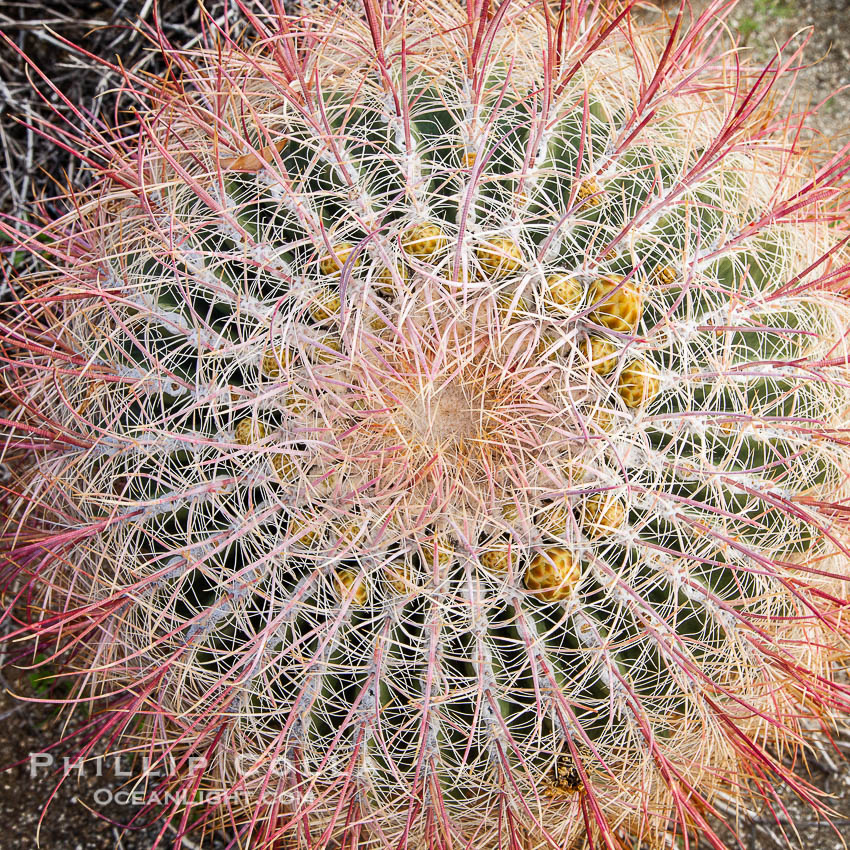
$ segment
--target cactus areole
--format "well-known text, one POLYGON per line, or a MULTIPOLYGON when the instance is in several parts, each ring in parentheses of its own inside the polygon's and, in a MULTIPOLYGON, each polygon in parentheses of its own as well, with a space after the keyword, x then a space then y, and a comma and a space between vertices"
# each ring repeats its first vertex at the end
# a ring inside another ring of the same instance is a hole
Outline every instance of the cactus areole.
MULTIPOLYGON (((834 680, 848 640, 845 513, 849 384, 840 155, 817 166, 769 94, 794 55, 789 50, 763 76, 735 67, 714 5, 688 28, 640 32, 627 11, 598 15, 591 4, 365 3, 363 7, 248 20, 260 38, 239 43, 214 30, 200 49, 170 51, 166 79, 124 78, 138 106, 139 135, 93 130, 79 149, 93 176, 46 225, 45 271, 21 281, 4 325, 10 408, 6 454, 14 469, 6 532, 7 587, 30 606, 18 618, 78 684, 71 701, 93 708, 88 734, 162 765, 165 813, 181 831, 224 825, 250 848, 566 848, 588 836, 598 846, 666 846, 691 830, 721 846, 710 818, 756 804, 784 783, 820 807, 782 759, 848 705, 848 691, 834 680)), ((21 245, 28 233, 3 225, 21 245)))

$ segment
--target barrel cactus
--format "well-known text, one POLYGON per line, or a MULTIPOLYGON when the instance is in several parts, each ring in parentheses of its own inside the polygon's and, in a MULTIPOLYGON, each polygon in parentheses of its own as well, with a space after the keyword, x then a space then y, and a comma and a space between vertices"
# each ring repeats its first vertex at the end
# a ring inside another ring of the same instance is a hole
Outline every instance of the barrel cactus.
POLYGON ((163 766, 175 824, 226 824, 254 847, 567 847, 587 836, 597 846, 665 846, 694 830, 721 846, 710 817, 787 784, 819 806, 784 758, 850 701, 834 670, 848 656, 846 514, 850 381, 840 233, 842 158, 816 168, 791 124, 775 114, 771 87, 793 56, 750 76, 718 44, 719 2, 683 31, 681 15, 669 36, 636 31, 628 12, 600 14, 588 4, 364 3, 362 7, 249 19, 259 38, 246 44, 217 33, 191 52, 170 48, 165 79, 126 78, 139 104, 139 136, 95 132, 81 151, 94 176, 36 241, 9 223, 4 228, 22 245, 38 244, 46 270, 19 283, 18 299, 6 316, 7 454, 15 473, 6 531, 7 585, 29 604, 24 625, 78 681, 77 700, 98 706, 92 733, 163 766))

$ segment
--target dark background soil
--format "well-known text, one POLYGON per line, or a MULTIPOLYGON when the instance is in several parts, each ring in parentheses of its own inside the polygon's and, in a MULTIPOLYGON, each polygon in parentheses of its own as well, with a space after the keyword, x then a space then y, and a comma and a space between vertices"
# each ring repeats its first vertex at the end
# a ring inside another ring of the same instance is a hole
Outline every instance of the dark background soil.
MULTIPOLYGON (((52 797, 59 775, 43 767, 31 775, 29 754, 45 751, 67 728, 68 718, 46 703, 27 701, 45 699, 60 686, 13 663, 14 644, 0 644, 0 850, 22 850, 39 846, 45 850, 150 850, 163 827, 158 823, 124 832, 118 825, 132 818, 132 806, 98 802, 121 788, 123 780, 106 768, 103 775, 70 776, 52 797)), ((199 34, 199 0, 163 0, 157 18, 152 0, 56 0, 52 2, 0 1, 0 31, 37 64, 69 100, 91 112, 109 114, 114 107, 115 78, 91 61, 63 47, 63 38, 111 60, 118 53, 126 67, 157 71, 156 55, 134 24, 158 24, 174 43, 185 45, 199 34)), ((742 0, 729 20, 731 33, 737 32, 757 60, 767 60, 779 43, 810 38, 805 55, 810 66, 802 69, 794 89, 797 109, 825 101, 811 125, 826 146, 850 139, 850 89, 850 50, 850 0, 742 0)), ((57 193, 56 184, 83 179, 73 158, 16 121, 32 122, 51 113, 37 93, 61 109, 60 98, 20 58, 8 44, 0 44, 0 211, 24 218, 34 195, 49 197, 57 193)), ((850 732, 845 731, 834 749, 825 747, 800 772, 830 796, 838 812, 834 830, 812 821, 807 809, 788 799, 788 812, 798 834, 789 825, 784 836, 769 815, 757 811, 741 822, 740 834, 745 850, 774 850, 787 847, 838 850, 850 836, 850 769, 842 756, 850 756, 850 732)), ((181 842, 187 850, 224 847, 224 838, 215 835, 181 842)), ((650 22, 675 12, 679 3, 667 1, 659 9, 643 8, 639 17, 650 22)), ((226 15, 220 2, 205 6, 222 23, 226 15)), ((231 9, 228 19, 238 26, 237 12, 231 9)), ((693 0, 697 14, 706 0, 693 0)), ((174 840, 166 829, 166 845, 174 840)))

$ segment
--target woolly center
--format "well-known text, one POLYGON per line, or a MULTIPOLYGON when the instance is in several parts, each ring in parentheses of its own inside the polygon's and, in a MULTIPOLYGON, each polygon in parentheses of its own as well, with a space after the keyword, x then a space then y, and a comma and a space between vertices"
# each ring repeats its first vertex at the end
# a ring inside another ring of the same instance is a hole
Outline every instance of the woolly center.
POLYGON ((457 306, 443 304, 437 312, 433 303, 447 293, 435 292, 432 296, 394 305, 394 311, 405 316, 400 323, 343 336, 339 359, 312 368, 311 377, 319 382, 322 421, 333 424, 333 437, 320 442, 311 473, 325 483, 324 495, 332 499, 356 499, 364 513, 398 520, 400 525, 428 523, 444 527, 464 523, 472 534, 498 522, 506 506, 561 497, 575 485, 578 469, 575 460, 600 433, 586 422, 588 400, 596 396, 586 357, 581 354, 574 329, 560 328, 556 337, 543 338, 539 322, 504 315, 487 295, 476 305, 474 321, 459 318, 457 306), (551 357, 551 347, 558 348, 559 357, 551 357))

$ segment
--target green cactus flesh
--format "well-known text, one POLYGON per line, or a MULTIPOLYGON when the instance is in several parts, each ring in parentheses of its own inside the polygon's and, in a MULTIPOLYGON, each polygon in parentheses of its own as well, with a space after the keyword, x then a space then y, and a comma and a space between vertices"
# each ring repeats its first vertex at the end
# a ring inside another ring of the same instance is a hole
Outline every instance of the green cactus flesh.
MULTIPOLYGON (((65 426, 91 429, 97 447, 42 461, 82 515, 94 520, 107 504, 120 516, 85 554, 92 601, 126 587, 132 599, 115 630, 137 676, 171 665, 156 700, 187 729, 208 711, 226 719, 236 748, 261 764, 271 751, 287 757, 279 779, 316 823, 332 823, 334 807, 352 793, 390 832, 439 795, 448 819, 492 810, 494 799, 565 837, 574 797, 552 782, 554 765, 565 755, 611 817, 638 821, 674 769, 694 783, 718 783, 730 766, 731 735, 717 718, 745 727, 769 701, 772 650, 795 659, 806 605, 793 589, 811 562, 831 563, 836 547, 817 505, 842 489, 848 452, 828 433, 842 421, 849 400, 840 331, 849 311, 824 290, 782 288, 804 269, 814 241, 801 222, 777 222, 740 234, 769 201, 763 156, 744 144, 712 167, 698 168, 700 137, 714 129, 711 101, 683 95, 624 146, 633 78, 621 69, 618 84, 593 77, 621 48, 599 50, 555 97, 544 99, 538 67, 526 56, 509 62, 511 39, 502 34, 484 71, 426 50, 377 70, 359 58, 341 77, 331 36, 308 97, 296 97, 262 80, 246 91, 226 90, 219 118, 244 147, 226 155, 184 112, 167 158, 147 149, 149 185, 105 219, 94 251, 114 295, 78 301, 64 316, 64 340, 94 370, 64 382, 65 426), (552 557, 553 593, 530 590, 524 579, 531 559, 558 547, 570 553, 576 570, 564 579, 552 557), (581 301, 559 312, 546 297, 546 279, 554 274, 578 281, 581 301), (616 361, 607 375, 591 367, 585 342, 591 334, 614 346, 616 361), (637 395, 628 395, 619 378, 628 364, 638 364, 637 395), (592 300, 597 281, 614 286, 602 302, 592 300), (711 113, 702 131, 695 101, 711 113), (637 326, 617 318, 636 309, 637 326)), ((232 80, 252 67, 233 55, 232 80)))

